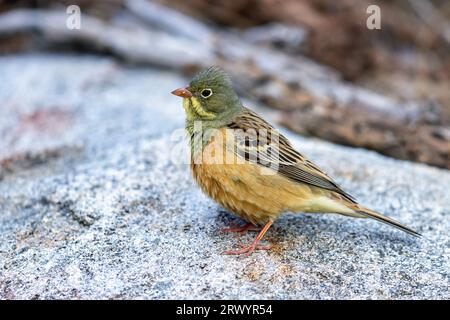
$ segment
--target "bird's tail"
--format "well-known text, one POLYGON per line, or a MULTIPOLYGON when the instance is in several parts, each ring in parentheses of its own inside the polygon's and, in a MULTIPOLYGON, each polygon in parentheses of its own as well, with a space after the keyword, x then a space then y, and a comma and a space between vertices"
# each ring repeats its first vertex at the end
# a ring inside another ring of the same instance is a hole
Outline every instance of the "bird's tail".
POLYGON ((421 236, 421 234, 408 227, 393 219, 383 215, 377 212, 359 205, 354 205, 354 207, 352 208, 355 212, 363 217, 371 218, 381 222, 397 228, 414 236, 419 237, 421 236))

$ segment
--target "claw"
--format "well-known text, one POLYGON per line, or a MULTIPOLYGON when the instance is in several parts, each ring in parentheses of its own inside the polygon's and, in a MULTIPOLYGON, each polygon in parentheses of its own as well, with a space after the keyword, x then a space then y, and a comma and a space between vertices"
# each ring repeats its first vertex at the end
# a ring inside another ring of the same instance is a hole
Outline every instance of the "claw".
POLYGON ((238 246, 242 247, 242 249, 236 250, 228 250, 224 252, 224 254, 229 255, 236 255, 245 254, 248 256, 249 256, 256 250, 270 250, 272 246, 268 245, 261 245, 254 243, 250 245, 245 245, 241 244, 238 246))
POLYGON ((228 250, 224 252, 224 254, 231 255, 236 255, 245 254, 248 256, 252 254, 255 250, 268 250, 272 247, 270 246, 264 245, 260 245, 259 242, 270 227, 272 225, 273 221, 269 221, 261 231, 253 243, 249 245, 245 245, 239 244, 239 246, 243 248, 242 249, 236 250, 228 250))
MULTIPOLYGON (((272 245, 267 245, 257 244, 254 249, 255 250, 270 250, 272 247, 272 245)), ((252 245, 250 245, 238 244, 238 246, 242 248, 246 248, 250 246, 252 245)))

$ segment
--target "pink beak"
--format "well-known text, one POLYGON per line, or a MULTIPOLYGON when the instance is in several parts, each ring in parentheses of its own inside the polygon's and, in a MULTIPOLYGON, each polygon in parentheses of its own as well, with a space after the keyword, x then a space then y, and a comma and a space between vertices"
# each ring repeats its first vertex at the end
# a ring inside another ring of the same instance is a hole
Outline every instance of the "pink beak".
POLYGON ((170 92, 173 94, 180 97, 185 98, 191 98, 193 96, 191 92, 186 88, 180 88, 170 92))

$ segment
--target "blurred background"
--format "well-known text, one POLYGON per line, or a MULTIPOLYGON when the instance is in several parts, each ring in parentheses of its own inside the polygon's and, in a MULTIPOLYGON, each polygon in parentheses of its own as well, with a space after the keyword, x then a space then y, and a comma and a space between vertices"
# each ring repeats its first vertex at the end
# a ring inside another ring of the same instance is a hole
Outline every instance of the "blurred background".
POLYGON ((0 51, 2 55, 14 55, 19 53, 41 51, 87 53, 113 57, 120 64, 164 69, 188 76, 202 67, 215 64, 222 66, 232 74, 239 94, 274 109, 279 123, 300 134, 316 137, 341 144, 366 148, 396 158, 425 163, 442 168, 450 168, 450 1, 440 0, 357 1, 353 0, 243 0, 239 1, 203 0, 108 0, 91 1, 85 0, 43 0, 25 1, 0 0, 0 51), (66 12, 67 6, 77 4, 81 10, 81 29, 70 29, 66 25, 71 12, 66 12), (380 29, 369 30, 366 23, 371 14, 366 10, 373 3, 381 8, 380 29))

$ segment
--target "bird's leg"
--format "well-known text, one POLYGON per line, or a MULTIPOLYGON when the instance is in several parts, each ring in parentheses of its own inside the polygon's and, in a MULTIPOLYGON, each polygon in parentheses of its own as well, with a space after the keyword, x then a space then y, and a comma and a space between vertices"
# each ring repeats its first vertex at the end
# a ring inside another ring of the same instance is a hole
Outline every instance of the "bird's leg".
POLYGON ((258 230, 252 223, 248 223, 243 226, 236 226, 228 228, 221 229, 220 232, 221 233, 229 233, 233 232, 242 233, 248 231, 258 231, 258 230))
POLYGON ((262 246, 258 245, 259 242, 273 223, 273 221, 269 221, 264 227, 253 242, 253 243, 247 246, 245 246, 241 249, 239 250, 229 250, 224 252, 225 254, 232 255, 245 254, 248 256, 252 254, 254 250, 266 250, 270 249, 270 246, 262 246))

